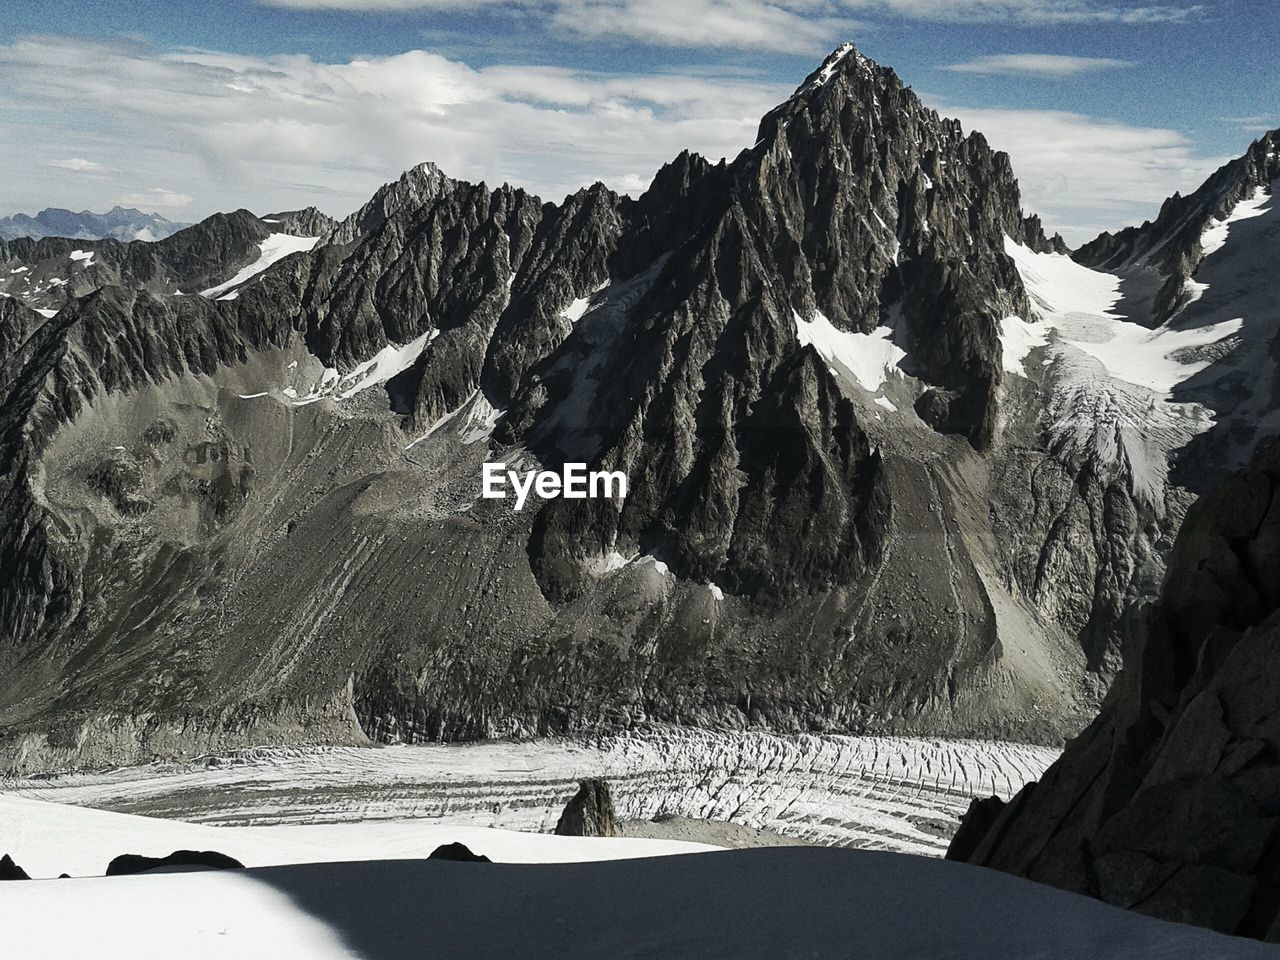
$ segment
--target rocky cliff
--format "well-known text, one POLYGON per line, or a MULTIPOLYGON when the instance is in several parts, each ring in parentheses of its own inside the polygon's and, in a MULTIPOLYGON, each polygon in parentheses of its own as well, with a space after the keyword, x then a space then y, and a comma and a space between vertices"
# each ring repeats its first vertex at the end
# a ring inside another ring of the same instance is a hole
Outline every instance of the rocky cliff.
POLYGON ((1244 471, 1191 508, 1174 550, 1159 602, 1133 612, 1124 667, 1099 717, 1066 751, 1040 782, 1027 787, 1001 810, 997 801, 974 808, 950 855, 1097 897, 1124 908, 1238 935, 1280 942, 1280 737, 1276 708, 1280 697, 1280 444, 1268 448, 1244 471))
POLYGON ((1152 591, 1188 494, 1158 467, 1193 430, 1171 430, 1149 454, 1108 418, 1106 402, 1178 419, 1166 395, 1141 399, 1116 372, 1090 367, 1042 274, 1072 263, 1023 211, 1008 158, 925 107, 895 74, 843 46, 761 122, 757 143, 730 162, 681 154, 635 199, 596 185, 551 204, 514 187, 459 182, 427 163, 408 172, 339 224, 310 213, 231 218, 187 239, 177 262, 215 285, 199 298, 147 282, 143 268, 73 297, 50 319, 5 299, 4 353, 0 714, 7 765, 27 769, 127 761, 247 742, 411 741, 608 728, 665 720, 729 728, 920 732, 1057 740, 1105 682, 1124 610, 1152 591), (480 496, 481 463, 500 460, 513 467, 557 469, 569 461, 629 474, 626 500, 538 500, 521 512, 480 496), (285 243, 283 229, 321 229, 315 246, 285 243), (1062 415, 1097 402, 1099 415, 1083 424, 1062 415))

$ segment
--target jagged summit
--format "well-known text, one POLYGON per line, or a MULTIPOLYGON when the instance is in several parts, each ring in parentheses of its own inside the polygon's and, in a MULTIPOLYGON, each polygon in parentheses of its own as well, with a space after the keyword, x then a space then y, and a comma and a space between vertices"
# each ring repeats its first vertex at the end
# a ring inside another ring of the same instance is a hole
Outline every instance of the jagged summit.
POLYGON ((74 282, 54 323, 15 305, 0 345, 0 420, 14 469, 0 479, 0 703, 15 764, 101 763, 231 743, 297 739, 410 741, 601 728, 653 719, 796 730, 908 731, 1053 740, 1072 722, 1086 664, 1081 646, 1109 650, 1122 609, 1152 581, 1174 512, 1154 516, 1107 472, 1085 470, 1052 441, 1065 391, 1031 285, 1062 263, 1034 217, 1025 217, 1009 157, 926 106, 896 75, 841 47, 759 126, 759 142, 727 162, 682 152, 634 199, 595 184, 551 204, 515 187, 465 183, 423 163, 387 185, 310 249, 275 224, 232 215, 189 234, 181 289, 166 260, 140 276, 108 265, 107 248, 0 247, 0 263, 25 297, 56 279, 74 282), (521 513, 478 494, 481 463, 500 460, 520 469, 581 463, 634 478, 625 500, 541 500, 521 513), (121 703, 152 718, 142 727, 119 721, 121 703), (188 284, 234 254, 203 287, 188 284))

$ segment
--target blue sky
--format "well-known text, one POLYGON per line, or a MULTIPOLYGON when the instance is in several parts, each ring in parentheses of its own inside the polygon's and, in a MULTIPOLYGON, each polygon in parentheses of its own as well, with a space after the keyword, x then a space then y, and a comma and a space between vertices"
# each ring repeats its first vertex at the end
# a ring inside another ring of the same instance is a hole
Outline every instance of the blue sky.
POLYGON ((0 212, 31 211, 47 205, 104 208, 119 202, 189 220, 238 205, 264 212, 311 203, 340 215, 412 163, 432 159, 454 176, 522 184, 551 199, 595 179, 635 193, 659 165, 686 145, 718 158, 750 144, 758 115, 782 98, 840 41, 851 38, 866 55, 893 67, 932 105, 978 129, 1013 156, 1028 205, 1075 241, 1152 216, 1166 194, 1191 188, 1265 129, 1280 126, 1280 89, 1273 46, 1280 35, 1280 4, 1235 1, 1206 4, 1148 0, 499 0, 466 4, 453 0, 147 0, 59 3, 7 0, 0 41, 0 212))

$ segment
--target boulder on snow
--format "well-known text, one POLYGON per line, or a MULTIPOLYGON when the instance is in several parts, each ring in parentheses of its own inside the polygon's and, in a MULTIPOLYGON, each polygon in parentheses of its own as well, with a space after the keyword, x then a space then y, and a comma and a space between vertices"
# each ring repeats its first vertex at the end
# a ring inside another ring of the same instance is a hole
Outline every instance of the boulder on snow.
POLYGON ((580 781, 579 791, 568 803, 555 828, 555 834, 565 836, 612 837, 617 835, 611 794, 607 783, 599 778, 580 781))
POLYGON ((200 851, 178 850, 163 858, 158 858, 132 854, 119 855, 111 861, 106 870, 106 876, 119 876, 143 873, 154 869, 176 867, 188 867, 210 869, 235 869, 245 867, 242 863, 231 857, 215 851, 200 851))
POLYGON ((443 860, 462 862, 492 862, 487 856, 474 853, 466 845, 459 842, 455 842, 439 846, 429 855, 428 859, 443 860))
POLYGON ((967 861, 979 844, 987 835, 995 821, 1005 807, 1005 802, 995 795, 985 798, 974 798, 962 819, 959 827, 952 839, 946 854, 946 859, 962 861, 967 861))
POLYGON ((0 881, 15 880, 29 880, 30 878, 23 868, 16 864, 10 855, 6 854, 0 858, 0 881))

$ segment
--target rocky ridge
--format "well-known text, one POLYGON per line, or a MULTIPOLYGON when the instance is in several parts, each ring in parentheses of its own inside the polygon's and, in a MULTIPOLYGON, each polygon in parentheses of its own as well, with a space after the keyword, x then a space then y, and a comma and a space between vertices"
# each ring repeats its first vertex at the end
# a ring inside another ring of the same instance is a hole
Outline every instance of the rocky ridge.
POLYGON ((728 163, 682 153, 634 200, 595 185, 552 205, 514 187, 461 183, 428 164, 408 172, 307 250, 284 258, 215 302, 132 287, 89 291, 48 321, 5 299, 15 335, 3 338, 4 511, 0 713, 8 765, 20 769, 108 763, 256 742, 414 741, 617 728, 659 719, 729 728, 919 732, 1054 739, 1087 707, 1086 646, 1107 650, 1124 607, 1144 590, 1161 538, 1123 485, 1091 480, 1047 446, 1042 423, 1055 374, 1034 355, 1007 360, 1005 323, 1038 311, 1007 243, 1050 257, 1064 249, 1022 212, 1009 159, 924 106, 893 72, 842 46, 761 124, 756 144, 728 163), (637 477, 626 501, 545 502, 521 514, 477 495, 481 461, 554 468, 574 460, 637 477), (1041 576, 1056 563, 1071 577, 1041 576))

